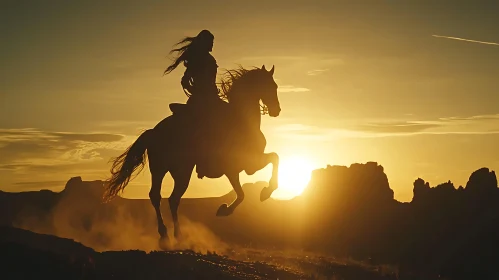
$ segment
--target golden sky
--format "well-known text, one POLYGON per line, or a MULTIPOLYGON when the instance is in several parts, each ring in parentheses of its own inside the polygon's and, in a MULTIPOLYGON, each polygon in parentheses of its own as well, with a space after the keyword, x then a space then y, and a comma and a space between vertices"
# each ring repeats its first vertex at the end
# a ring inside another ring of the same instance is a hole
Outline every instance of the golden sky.
MULTIPOLYGON (((167 55, 173 44, 186 36, 193 36, 203 29, 209 29, 215 36, 214 55, 221 69, 267 65, 274 65, 282 111, 278 118, 263 117, 262 129, 268 140, 267 151, 275 151, 283 157, 303 157, 316 167, 376 161, 384 166, 397 200, 406 201, 412 199, 412 183, 419 176, 433 185, 451 180, 458 186, 464 185, 472 171, 482 167, 499 170, 499 5, 488 1, 209 1, 34 1, 27 1, 2 1, 0 12, 0 188, 9 192, 46 188, 58 191, 71 176, 81 176, 85 180, 105 179, 108 174, 110 157, 120 154, 137 137, 141 130, 151 127, 169 114, 168 103, 186 101, 180 85, 183 66, 167 76, 161 76, 169 62, 167 55)), ((185 197, 217 196, 231 190, 226 178, 193 180, 185 197)), ((126 193, 127 197, 147 197, 150 176, 147 171, 132 182, 126 193)), ((243 183, 269 179, 270 167, 252 176, 243 176, 243 183)), ((163 185, 163 197, 171 192, 171 178, 168 174, 163 185)))

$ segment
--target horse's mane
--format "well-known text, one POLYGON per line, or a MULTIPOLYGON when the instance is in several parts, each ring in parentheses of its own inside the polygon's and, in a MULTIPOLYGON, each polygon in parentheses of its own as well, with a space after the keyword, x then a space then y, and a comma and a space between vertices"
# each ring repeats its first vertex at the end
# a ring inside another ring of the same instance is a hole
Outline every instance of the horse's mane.
MULTIPOLYGON (((241 66, 236 69, 226 70, 221 79, 220 83, 220 91, 219 95, 221 99, 225 101, 230 103, 232 96, 240 86, 245 86, 244 82, 245 83, 252 82, 249 78, 253 76, 252 74, 258 73, 259 68, 255 67, 251 69, 246 69, 241 66)), ((262 115, 268 114, 268 109, 266 105, 260 103, 261 111, 262 115)))
POLYGON ((239 68, 227 70, 225 72, 222 76, 220 83, 220 96, 224 101, 230 102, 230 100, 234 91, 236 85, 240 84, 244 79, 242 79, 252 72, 259 69, 258 68, 246 69, 241 66, 239 68))

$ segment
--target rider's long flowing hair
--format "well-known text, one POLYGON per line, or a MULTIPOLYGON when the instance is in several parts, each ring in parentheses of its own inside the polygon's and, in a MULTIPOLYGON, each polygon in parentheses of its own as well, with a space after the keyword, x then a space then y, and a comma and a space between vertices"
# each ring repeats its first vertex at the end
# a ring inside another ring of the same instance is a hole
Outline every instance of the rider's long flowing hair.
POLYGON ((213 40, 214 36, 212 33, 207 30, 203 30, 195 37, 186 37, 174 46, 180 45, 184 45, 174 49, 170 51, 170 54, 177 53, 177 57, 174 60, 171 65, 168 66, 164 72, 165 75, 171 72, 177 68, 181 64, 179 63, 184 63, 184 66, 187 66, 188 60, 194 55, 201 50, 200 46, 204 41, 209 39, 213 40))

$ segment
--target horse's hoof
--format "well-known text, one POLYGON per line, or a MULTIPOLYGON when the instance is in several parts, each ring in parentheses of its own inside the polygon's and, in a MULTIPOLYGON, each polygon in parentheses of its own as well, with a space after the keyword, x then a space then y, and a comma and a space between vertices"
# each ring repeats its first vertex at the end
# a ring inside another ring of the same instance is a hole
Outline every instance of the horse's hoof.
POLYGON ((228 206, 227 204, 222 204, 217 211, 216 216, 227 216, 231 214, 232 214, 232 212, 228 206))
POLYGON ((183 236, 180 230, 175 230, 174 233, 174 237, 177 241, 178 240, 182 239, 183 236))
POLYGON ((274 190, 268 187, 264 187, 261 192, 260 195, 260 201, 262 202, 266 200, 270 197, 274 190))
POLYGON ((161 238, 165 238, 166 237, 167 239, 167 229, 165 225, 163 224, 164 225, 159 225, 158 228, 158 232, 161 237, 161 238))
POLYGON ((159 247, 160 249, 165 251, 169 250, 171 246, 170 245, 170 241, 167 235, 163 236, 162 235, 159 239, 159 247))

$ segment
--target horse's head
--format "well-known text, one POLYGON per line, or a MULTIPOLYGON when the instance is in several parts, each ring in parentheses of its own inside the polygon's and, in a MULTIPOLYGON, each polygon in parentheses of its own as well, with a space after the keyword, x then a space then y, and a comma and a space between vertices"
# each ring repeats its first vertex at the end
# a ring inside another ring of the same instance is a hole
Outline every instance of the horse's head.
POLYGON ((228 70, 224 79, 221 80, 222 97, 236 106, 253 106, 259 104, 260 100, 268 110, 268 114, 272 117, 277 117, 280 113, 281 109, 277 95, 277 85, 273 78, 274 70, 274 66, 268 72, 263 65, 261 68, 256 68, 249 70, 242 68, 234 70, 228 70))
POLYGON ((273 66, 271 70, 267 71, 264 65, 259 69, 261 72, 259 81, 256 86, 259 88, 257 90, 260 94, 260 98, 263 104, 268 108, 268 112, 271 117, 275 117, 279 116, 281 110, 277 92, 278 87, 273 77, 275 67, 273 66))

